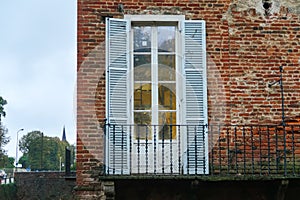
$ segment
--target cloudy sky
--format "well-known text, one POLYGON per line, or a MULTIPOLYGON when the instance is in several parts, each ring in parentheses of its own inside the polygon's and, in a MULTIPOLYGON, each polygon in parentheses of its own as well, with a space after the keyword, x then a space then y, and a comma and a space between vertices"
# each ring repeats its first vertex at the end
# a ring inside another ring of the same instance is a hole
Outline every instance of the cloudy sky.
POLYGON ((9 144, 5 146, 9 156, 15 157, 16 149, 16 139, 18 130, 24 127, 24 131, 19 132, 19 139, 25 134, 34 130, 39 130, 48 136, 56 136, 61 138, 62 134, 63 126, 65 126, 67 135, 67 140, 74 145, 76 139, 75 128, 75 98, 76 56, 76 1, 72 0, 6 0, 0 2, 0 95, 9 102, 5 107, 7 116, 3 119, 3 123, 8 130, 8 134, 11 139, 9 144))

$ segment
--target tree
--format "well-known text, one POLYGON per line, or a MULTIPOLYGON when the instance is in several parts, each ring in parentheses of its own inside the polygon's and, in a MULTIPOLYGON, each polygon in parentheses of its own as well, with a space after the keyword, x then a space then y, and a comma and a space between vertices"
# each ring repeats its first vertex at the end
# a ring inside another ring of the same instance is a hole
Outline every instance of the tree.
POLYGON ((10 138, 6 136, 8 131, 0 122, 0 159, 4 154, 5 156, 5 150, 3 148, 9 141, 10 138))
POLYGON ((9 137, 6 136, 8 131, 5 127, 6 126, 3 126, 1 121, 1 117, 5 117, 6 115, 5 111, 4 110, 4 105, 8 104, 7 103, 7 101, 0 96, 0 161, 5 154, 5 152, 3 148, 9 141, 9 137))
POLYGON ((63 162, 65 158, 65 148, 71 145, 66 142, 61 140, 57 137, 50 137, 46 136, 40 131, 32 131, 22 137, 19 144, 20 150, 23 154, 23 155, 18 162, 22 164, 23 168, 31 168, 31 170, 59 170, 60 168, 61 161, 63 162))
POLYGON ((0 160, 0 168, 14 168, 14 163, 15 159, 12 157, 8 157, 7 155, 3 155, 0 160))
POLYGON ((18 163, 22 165, 23 166, 21 167, 26 169, 30 167, 28 160, 28 158, 27 154, 23 154, 23 156, 21 156, 21 157, 18 162, 18 163))
POLYGON ((21 152, 25 153, 25 154, 29 152, 30 148, 31 147, 33 143, 37 142, 37 141, 38 139, 40 143, 41 139, 40 141, 39 139, 43 136, 43 133, 39 131, 33 131, 31 132, 30 132, 23 136, 19 142, 19 148, 21 152))
POLYGON ((1 119, 2 115, 4 118, 6 116, 6 112, 4 110, 4 105, 8 104, 7 103, 7 101, 0 96, 0 122, 1 124, 1 119))

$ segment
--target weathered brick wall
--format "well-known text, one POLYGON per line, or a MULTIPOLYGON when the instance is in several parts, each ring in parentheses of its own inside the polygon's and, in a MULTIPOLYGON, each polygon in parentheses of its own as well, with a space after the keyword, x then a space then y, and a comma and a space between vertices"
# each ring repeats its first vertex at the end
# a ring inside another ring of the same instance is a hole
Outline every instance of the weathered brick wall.
POLYGON ((276 85, 269 89, 268 84, 279 79, 279 66, 284 66, 283 80, 285 100, 285 114, 289 118, 299 115, 300 86, 299 82, 300 76, 299 70, 300 60, 300 28, 299 11, 300 3, 288 0, 255 0, 251 1, 245 0, 201 0, 197 1, 183 0, 142 0, 138 1, 126 0, 122 1, 124 8, 124 13, 120 13, 117 8, 121 1, 87 0, 78 0, 78 27, 77 100, 77 184, 85 190, 77 193, 94 196, 103 195, 101 186, 98 181, 97 177, 101 172, 103 160, 103 131, 101 126, 104 122, 105 114, 105 17, 123 18, 123 14, 180 14, 185 15, 187 19, 205 19, 207 26, 207 59, 209 115, 209 123, 214 124, 249 124, 266 123, 279 124, 281 120, 281 104, 280 87, 276 85))
POLYGON ((278 85, 271 88, 267 84, 279 79, 279 65, 284 66, 283 80, 286 111, 286 116, 292 118, 296 115, 299 115, 299 80, 300 76, 299 69, 300 62, 299 23, 299 15, 293 10, 297 5, 289 5, 283 0, 280 4, 276 4, 277 1, 273 1, 270 14, 266 14, 261 8, 251 7, 247 7, 246 1, 238 1, 239 3, 232 5, 226 15, 224 15, 228 22, 230 61, 229 73, 230 79, 230 107, 231 123, 237 124, 254 123, 272 123, 280 121, 281 113, 281 103, 280 88, 278 85), (283 7, 283 5, 290 6, 289 8, 283 7))
POLYGON ((19 172, 15 174, 15 182, 17 190, 17 199, 21 200, 36 199, 53 199, 70 200, 75 198, 73 190, 76 185, 75 179, 65 179, 65 173, 61 172, 19 172))

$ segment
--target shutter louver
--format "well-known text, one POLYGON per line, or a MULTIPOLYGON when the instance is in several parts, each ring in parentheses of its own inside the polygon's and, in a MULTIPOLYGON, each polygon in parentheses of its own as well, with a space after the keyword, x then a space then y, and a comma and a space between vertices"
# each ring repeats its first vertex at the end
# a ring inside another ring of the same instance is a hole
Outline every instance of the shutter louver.
POLYGON ((128 116, 128 71, 129 67, 128 42, 128 24, 126 20, 114 19, 107 19, 106 24, 106 99, 107 97, 106 107, 106 111, 108 126, 106 129, 106 174, 129 174, 129 137, 126 131, 127 127, 126 127, 128 116))
POLYGON ((185 89, 186 109, 186 123, 188 125, 186 132, 186 155, 184 173, 189 174, 209 174, 208 163, 208 157, 207 124, 207 96, 206 73, 206 54, 205 31, 205 21, 192 21, 185 21, 184 26, 184 68, 186 91, 185 89))

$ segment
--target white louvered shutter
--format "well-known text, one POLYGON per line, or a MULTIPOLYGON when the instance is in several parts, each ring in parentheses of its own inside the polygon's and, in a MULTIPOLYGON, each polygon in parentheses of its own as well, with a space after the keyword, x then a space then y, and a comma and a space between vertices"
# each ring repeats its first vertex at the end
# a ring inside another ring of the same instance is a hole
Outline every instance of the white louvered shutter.
POLYGON ((185 85, 186 86, 185 93, 185 119, 188 126, 186 130, 185 146, 184 173, 189 174, 209 174, 208 163, 208 156, 207 123, 207 100, 206 67, 206 44, 205 39, 206 35, 205 30, 205 21, 200 20, 184 21, 184 63, 185 85))
POLYGON ((129 102, 128 82, 129 58, 128 34, 129 28, 128 22, 125 20, 109 18, 106 22, 106 114, 108 126, 106 126, 106 173, 111 174, 129 174, 129 136, 127 132, 128 127, 126 127, 128 116, 128 108, 129 102))

